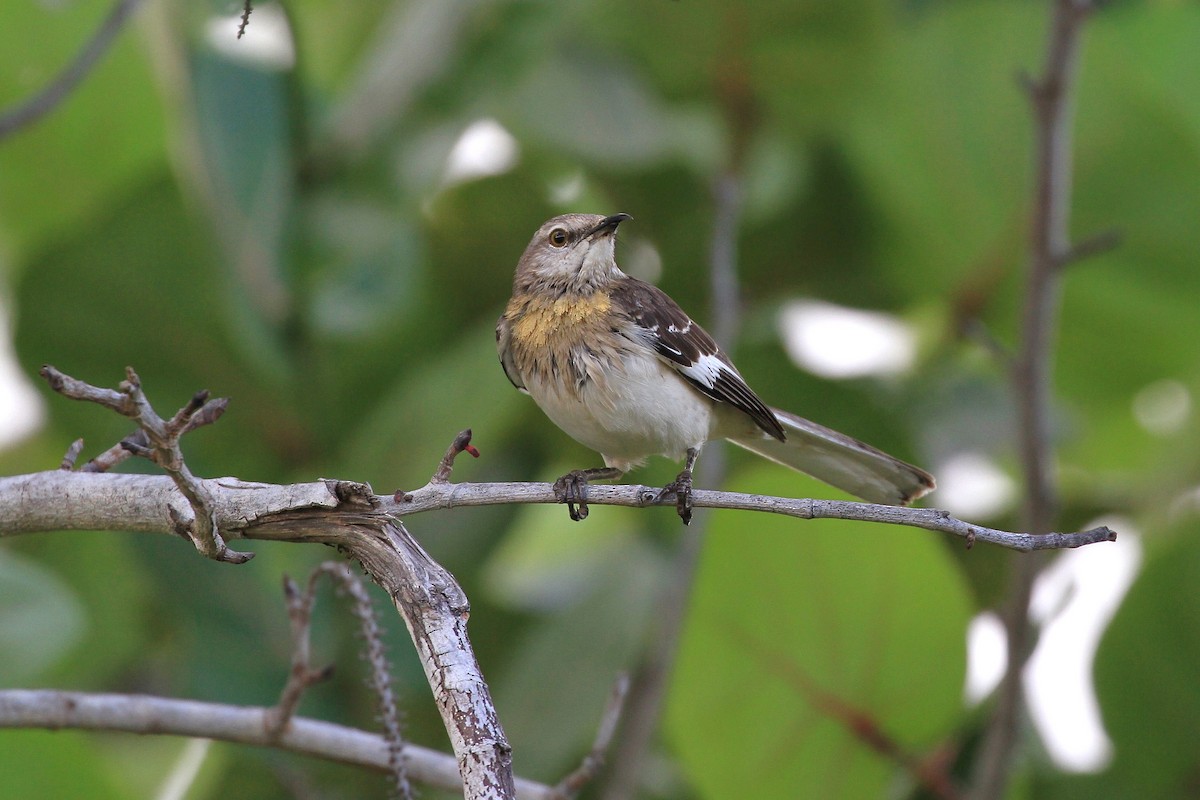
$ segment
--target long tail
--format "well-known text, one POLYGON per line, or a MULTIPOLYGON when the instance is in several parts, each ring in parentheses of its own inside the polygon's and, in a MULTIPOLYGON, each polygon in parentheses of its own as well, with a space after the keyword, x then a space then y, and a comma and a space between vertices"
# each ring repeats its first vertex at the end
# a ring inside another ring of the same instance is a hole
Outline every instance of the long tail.
POLYGON ((922 469, 906 463, 862 442, 803 418, 777 409, 771 409, 786 430, 787 440, 782 442, 766 435, 729 439, 734 443, 763 457, 805 473, 869 502, 904 506, 935 488, 935 479, 922 469))

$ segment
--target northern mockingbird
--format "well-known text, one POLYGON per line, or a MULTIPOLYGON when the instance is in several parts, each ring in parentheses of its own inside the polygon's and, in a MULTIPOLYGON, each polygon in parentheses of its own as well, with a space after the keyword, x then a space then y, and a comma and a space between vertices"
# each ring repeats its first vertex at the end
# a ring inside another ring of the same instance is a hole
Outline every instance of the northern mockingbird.
POLYGON ((538 229, 521 257, 514 276, 513 294, 495 330, 500 363, 513 385, 528 393, 558 428, 602 455, 605 467, 572 471, 558 480, 554 489, 575 521, 587 516, 586 493, 588 480, 617 478, 655 454, 684 461, 684 469, 658 496, 675 495, 678 512, 685 524, 690 522, 692 471, 704 443, 722 437, 759 455, 808 474, 870 502, 904 505, 928 492, 936 485, 928 473, 845 435, 762 403, 713 339, 661 289, 621 272, 614 258, 615 232, 629 214, 607 215, 566 214, 547 221, 538 229))

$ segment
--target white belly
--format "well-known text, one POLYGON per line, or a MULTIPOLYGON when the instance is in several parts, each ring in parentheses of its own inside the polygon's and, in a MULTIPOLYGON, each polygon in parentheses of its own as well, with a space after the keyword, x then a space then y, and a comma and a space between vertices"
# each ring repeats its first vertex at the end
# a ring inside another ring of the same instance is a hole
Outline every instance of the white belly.
POLYGON ((698 448, 711 437, 714 402, 695 389, 673 370, 651 355, 626 353, 621 371, 609 370, 586 381, 579 392, 561 392, 527 381, 527 390, 551 420, 576 440, 602 454, 607 465, 627 470, 639 464, 648 456, 660 454, 679 461, 689 448, 698 448))

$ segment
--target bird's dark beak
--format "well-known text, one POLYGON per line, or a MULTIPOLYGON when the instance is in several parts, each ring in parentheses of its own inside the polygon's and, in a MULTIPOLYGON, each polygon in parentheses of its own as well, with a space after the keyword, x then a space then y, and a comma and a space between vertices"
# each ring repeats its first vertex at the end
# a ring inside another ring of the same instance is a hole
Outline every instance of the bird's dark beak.
POLYGON ((606 217, 592 229, 588 232, 587 236, 592 236, 599 233, 610 234, 615 231, 617 227, 621 222, 632 219, 631 215, 624 213, 620 213, 606 217))

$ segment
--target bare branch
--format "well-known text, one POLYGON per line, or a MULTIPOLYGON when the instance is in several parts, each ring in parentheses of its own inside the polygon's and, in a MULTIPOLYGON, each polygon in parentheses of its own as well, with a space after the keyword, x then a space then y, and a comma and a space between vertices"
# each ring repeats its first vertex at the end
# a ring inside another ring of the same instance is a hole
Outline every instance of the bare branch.
MULTIPOLYGON (((511 754, 466 634, 468 602, 452 576, 428 556, 394 515, 445 508, 512 503, 558 503, 551 484, 430 484, 398 501, 373 495, 366 485, 335 481, 279 486, 225 478, 202 480, 217 526, 232 538, 321 543, 347 550, 392 598, 408 626, 460 763, 468 797, 512 797, 511 754)), ((54 471, 0 478, 0 537, 54 530, 121 530, 172 534, 171 515, 188 504, 169 476, 54 471)), ((769 511, 806 519, 837 518, 910 525, 999 544, 1021 550, 1077 546, 1116 537, 1107 527, 1084 533, 1042 536, 1008 533, 965 523, 935 509, 913 509, 838 501, 800 500, 696 489, 694 501, 700 507, 769 511)), ((593 486, 590 499, 597 505, 643 506, 656 504, 657 490, 646 486, 593 486)), ((262 736, 268 736, 262 716, 255 718, 262 736)), ((283 734, 284 740, 294 731, 295 719, 283 734)))
MULTIPOLYGON (((187 536, 201 554, 216 560, 238 564, 247 562, 254 554, 235 551, 226 545, 213 519, 210 500, 201 481, 192 475, 183 458, 178 439, 194 426, 191 421, 207 406, 208 391, 199 392, 167 422, 158 416, 144 394, 139 377, 132 367, 126 367, 126 378, 116 391, 96 387, 68 376, 49 365, 44 365, 40 372, 54 390, 70 398, 97 403, 132 419, 138 424, 142 437, 128 437, 119 444, 124 449, 153 461, 167 473, 188 501, 188 514, 177 508, 173 510, 176 531, 187 536)), ((215 420, 224 409, 215 409, 208 414, 215 420)))
POLYGON ((239 24, 236 38, 241 39, 244 35, 248 26, 250 16, 252 12, 252 0, 244 0, 243 12, 239 24))
MULTIPOLYGON (((333 723, 298 717, 293 719, 276 740, 268 730, 268 721, 273 709, 239 706, 138 695, 100 694, 46 690, 0 690, 0 728, 29 728, 102 730, 154 735, 164 734, 206 738, 256 746, 273 747, 308 756, 384 772, 389 771, 390 749, 384 737, 333 723)), ((411 778, 432 787, 462 793, 463 786, 454 757, 413 744, 405 744, 405 753, 411 778)), ((522 800, 558 800, 559 796, 553 787, 520 778, 515 780, 516 796, 522 800)))
POLYGON ((141 0, 119 0, 72 62, 56 75, 54 79, 38 93, 21 103, 0 113, 0 140, 5 137, 35 122, 55 109, 87 76, 99 61, 138 5, 141 0))
MULTIPOLYGON (((127 459, 149 448, 149 440, 144 431, 138 429, 120 442, 89 461, 80 468, 82 472, 105 472, 127 459)), ((179 434, 181 436, 197 428, 217 422, 228 408, 229 398, 220 397, 209 400, 191 416, 179 434)))
POLYGON ((267 712, 265 723, 268 737, 276 742, 292 719, 303 693, 311 686, 329 678, 334 670, 332 664, 316 671, 311 667, 310 644, 310 624, 315 595, 313 591, 301 592, 293 580, 285 575, 283 580, 284 590, 294 644, 289 675, 277 705, 267 712))
MULTIPOLYGON (((1084 24, 1095 6, 1092 0, 1054 0, 1042 76, 1024 81, 1033 113, 1035 137, 1034 192, 1030 218, 1029 263, 1021 326, 1023 337, 1012 373, 1018 413, 1018 442, 1025 483, 1022 526, 1035 535, 1052 529, 1060 501, 1053 471, 1054 455, 1051 388, 1052 356, 1057 333, 1063 266, 1117 243, 1109 234, 1073 247, 1070 242, 1072 163, 1072 126, 1075 91, 1084 24)), ((1005 796, 1017 741, 1022 697, 1022 673, 1035 644, 1028 613, 1034 580, 1043 563, 1039 558, 1011 562, 1010 581, 1001 615, 1008 641, 1008 663, 972 774, 972 800, 997 800, 1005 796)))
MULTIPOLYGON (((1037 535, 1002 531, 962 521, 939 509, 912 508, 847 501, 778 497, 732 492, 693 489, 693 505, 698 508, 714 508, 773 513, 804 519, 839 519, 907 526, 951 534, 972 542, 986 542, 1022 552, 1038 550, 1073 548, 1102 541, 1114 541, 1117 534, 1105 526, 1081 532, 1037 535)), ((550 483, 431 484, 384 504, 401 516, 433 510, 499 504, 558 503, 550 483)), ((657 488, 639 485, 591 485, 588 490, 588 504, 634 507, 673 506, 672 498, 659 499, 657 488)))
MULTIPOLYGON (((430 484, 407 495, 408 501, 371 495, 378 507, 359 512, 334 494, 348 482, 326 481, 306 484, 272 485, 222 478, 202 481, 214 500, 215 518, 231 538, 313 541, 344 547, 352 537, 344 530, 356 524, 396 522, 394 517, 444 509, 505 504, 558 504, 551 483, 490 483, 430 484), (301 530, 289 533, 278 528, 290 515, 306 513, 313 517, 304 521, 331 529, 320 536, 301 530)), ((54 471, 0 478, 0 537, 43 531, 70 530, 124 530, 158 533, 171 531, 164 509, 183 500, 168 478, 161 476, 54 471)), ((1115 541, 1117 533, 1104 526, 1087 531, 1038 535, 1003 531, 965 522, 939 509, 911 508, 846 501, 781 497, 695 489, 695 507, 774 513, 804 519, 839 519, 915 527, 992 544, 1022 552, 1073 548, 1104 541, 1115 541)), ((589 503, 629 507, 673 506, 673 500, 657 501, 658 489, 642 485, 590 485, 589 503)), ((455 584, 453 603, 467 603, 455 584)))
POLYGON ((74 441, 69 447, 64 456, 60 464, 60 469, 66 471, 72 470, 84 446, 84 440, 80 438, 74 441))
POLYGON ((458 454, 465 451, 475 458, 479 458, 480 452, 471 444, 472 430, 468 428, 459 433, 449 447, 441 460, 437 469, 431 479, 430 483, 447 483, 452 472, 454 461, 458 454))

